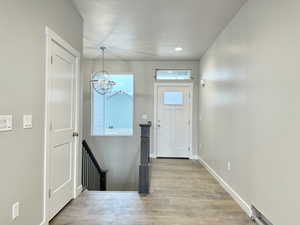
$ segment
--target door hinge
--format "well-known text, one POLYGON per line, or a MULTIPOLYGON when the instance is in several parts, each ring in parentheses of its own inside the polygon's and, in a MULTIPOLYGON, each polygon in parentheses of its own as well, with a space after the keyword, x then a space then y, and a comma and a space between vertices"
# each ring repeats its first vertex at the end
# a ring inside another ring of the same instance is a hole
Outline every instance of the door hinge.
POLYGON ((48 194, 49 200, 51 197, 51 189, 49 189, 48 194))
POLYGON ((53 64, 53 56, 51 56, 51 64, 53 64))
POLYGON ((190 119, 189 121, 188 119, 188 125, 190 128, 191 123, 190 119))
POLYGON ((51 132, 53 128, 52 122, 50 122, 49 129, 51 132))
POLYGON ((189 146, 188 149, 189 153, 191 149, 189 146))

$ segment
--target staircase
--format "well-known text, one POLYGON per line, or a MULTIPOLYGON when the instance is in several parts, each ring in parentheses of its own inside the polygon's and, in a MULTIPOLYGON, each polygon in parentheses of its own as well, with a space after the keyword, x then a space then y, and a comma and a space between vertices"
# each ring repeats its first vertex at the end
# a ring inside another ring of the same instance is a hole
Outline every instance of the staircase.
MULTIPOLYGON (((82 143, 82 184, 84 190, 93 191, 107 191, 107 170, 103 170, 100 166, 94 154, 85 139, 82 143)), ((139 177, 139 181, 138 192, 141 194, 149 194, 150 188, 151 165, 150 154, 150 135, 151 121, 146 124, 140 124, 141 131, 140 148, 140 154, 139 177)))

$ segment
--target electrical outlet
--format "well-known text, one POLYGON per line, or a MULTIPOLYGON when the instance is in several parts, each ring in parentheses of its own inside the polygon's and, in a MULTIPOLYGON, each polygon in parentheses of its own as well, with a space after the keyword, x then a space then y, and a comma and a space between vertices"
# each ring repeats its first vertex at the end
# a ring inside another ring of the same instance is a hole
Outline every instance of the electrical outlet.
POLYGON ((231 171, 231 162, 229 162, 228 161, 227 166, 228 171, 231 171))
POLYGON ((12 209, 12 220, 15 220, 19 215, 19 202, 17 202, 13 204, 12 209))

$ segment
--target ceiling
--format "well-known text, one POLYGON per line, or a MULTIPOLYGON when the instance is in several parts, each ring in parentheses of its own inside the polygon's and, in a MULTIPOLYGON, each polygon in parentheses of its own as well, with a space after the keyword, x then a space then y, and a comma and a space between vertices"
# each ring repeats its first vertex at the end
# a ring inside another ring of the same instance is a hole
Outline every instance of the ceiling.
POLYGON ((73 0, 76 7, 81 14, 84 20, 84 56, 88 58, 95 58, 100 56, 99 47, 103 45, 107 47, 107 57, 111 59, 132 60, 199 60, 206 50, 213 42, 219 33, 224 29, 246 0, 73 0), (174 48, 179 46, 184 49, 179 52, 174 51, 174 48))

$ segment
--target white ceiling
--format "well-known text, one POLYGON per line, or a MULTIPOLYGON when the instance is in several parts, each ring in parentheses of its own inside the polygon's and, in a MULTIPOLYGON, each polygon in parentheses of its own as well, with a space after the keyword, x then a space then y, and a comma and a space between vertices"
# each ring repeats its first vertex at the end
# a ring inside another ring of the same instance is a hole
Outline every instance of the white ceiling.
POLYGON ((131 60, 198 60, 205 51, 212 43, 218 35, 230 21, 246 0, 73 0, 84 20, 84 56, 90 58, 94 58, 99 56, 98 48, 103 45, 108 47, 108 58, 131 60), (173 51, 176 46, 182 47, 184 51, 178 52, 173 51))

